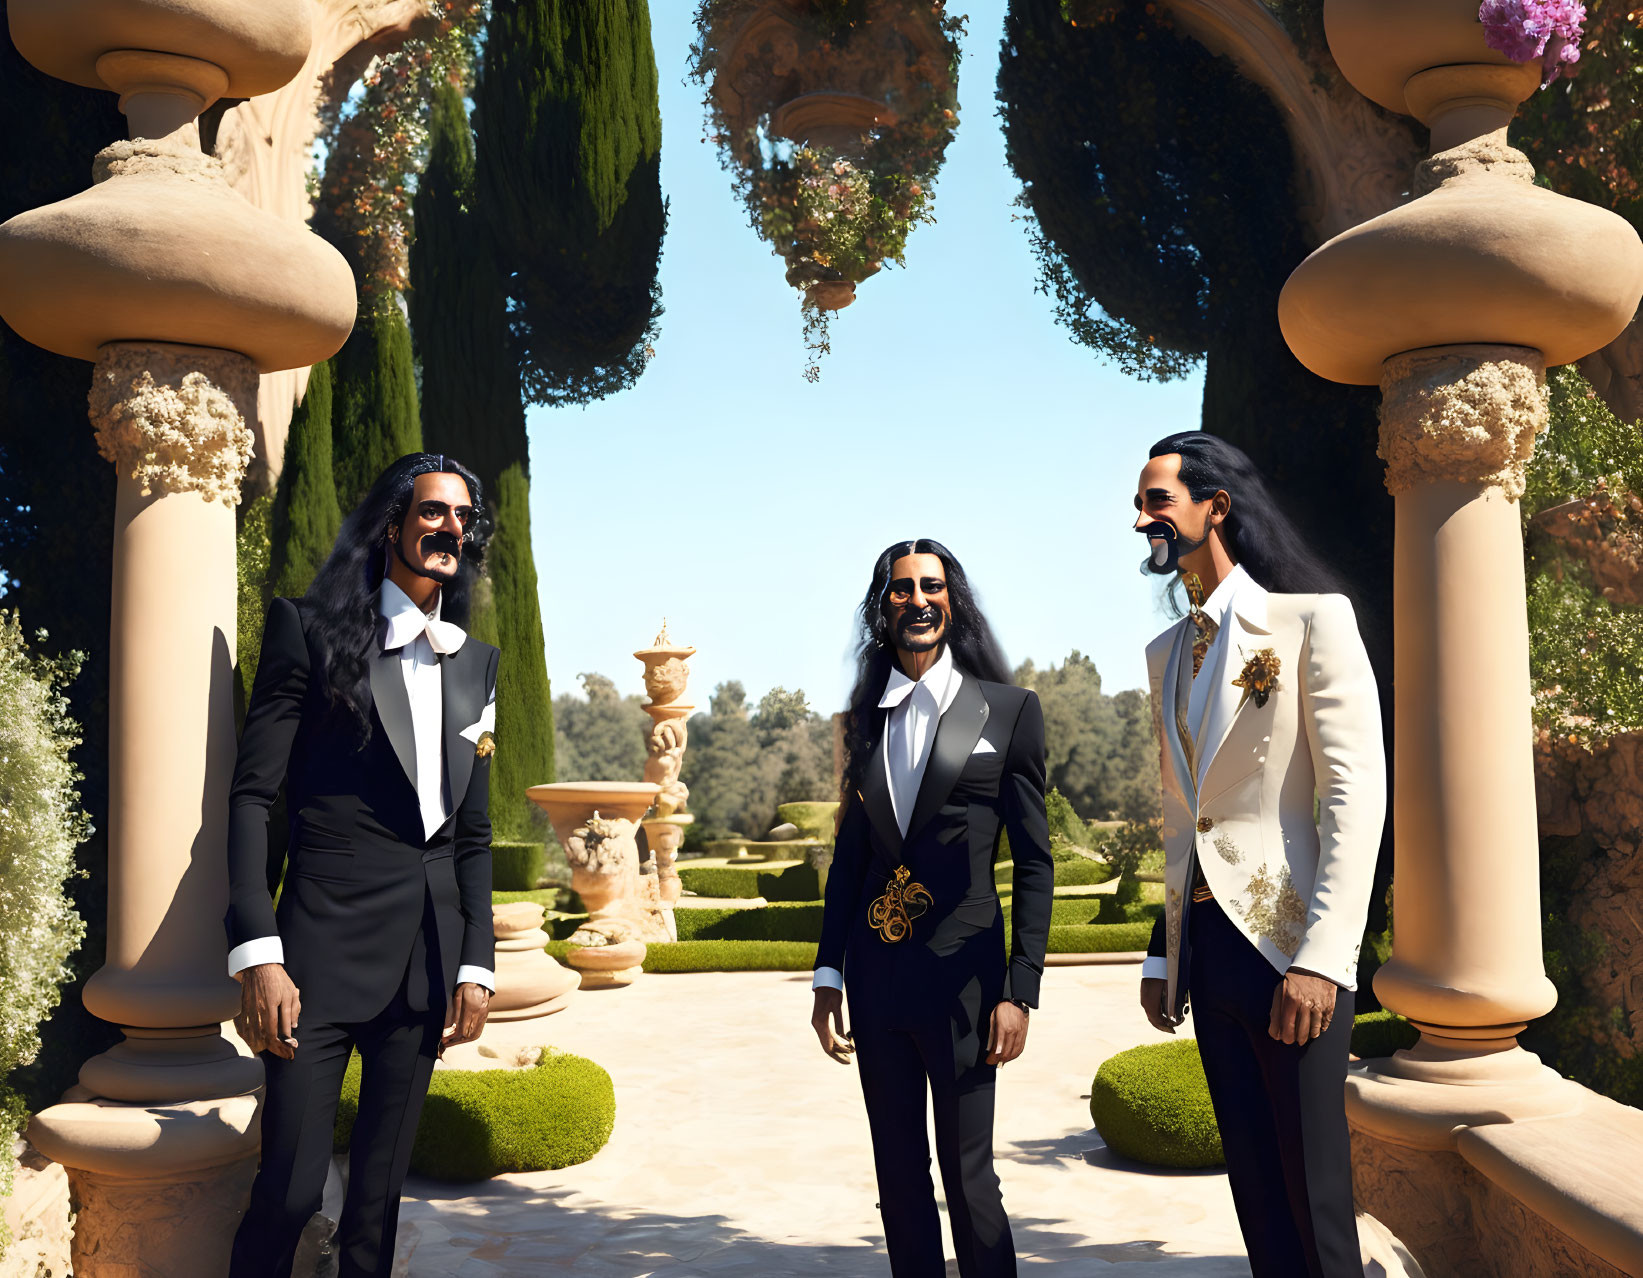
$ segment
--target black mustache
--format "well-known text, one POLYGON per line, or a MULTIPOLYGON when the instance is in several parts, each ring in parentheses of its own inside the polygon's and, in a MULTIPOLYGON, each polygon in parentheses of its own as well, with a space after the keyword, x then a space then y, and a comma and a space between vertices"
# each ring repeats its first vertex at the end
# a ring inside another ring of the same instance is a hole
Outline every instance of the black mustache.
POLYGON ((902 614, 897 623, 897 632, 904 632, 913 625, 922 624, 936 625, 940 620, 942 615, 939 610, 931 606, 927 606, 921 609, 908 611, 902 614))
POLYGON ((1176 541, 1179 536, 1178 530, 1171 523, 1161 520, 1155 520, 1135 530, 1148 539, 1159 537, 1169 541, 1176 541))
POLYGON ((447 530, 437 530, 423 536, 419 542, 419 550, 424 556, 435 553, 442 553, 455 558, 461 557, 461 541, 452 533, 447 530))

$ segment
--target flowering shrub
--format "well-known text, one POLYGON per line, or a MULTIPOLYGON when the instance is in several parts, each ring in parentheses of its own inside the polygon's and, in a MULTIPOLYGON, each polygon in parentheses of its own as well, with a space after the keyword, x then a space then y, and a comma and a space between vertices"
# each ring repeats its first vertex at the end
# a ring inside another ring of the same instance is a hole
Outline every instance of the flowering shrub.
POLYGON ((1585 5, 1575 0, 1483 0, 1479 12, 1488 46, 1521 63, 1541 60, 1543 88, 1557 79, 1565 65, 1573 66, 1580 58, 1580 37, 1586 14, 1585 5))
POLYGON ((24 1116, 20 1101, 2 1081, 17 1067, 33 1060, 40 1047, 39 1025, 59 1001, 59 986, 71 977, 67 961, 84 936, 84 925, 64 891, 64 883, 74 872, 74 850, 92 831, 76 788, 80 777, 69 756, 80 740, 63 689, 77 674, 84 655, 76 652, 59 659, 31 655, 16 612, 0 613, 0 1196, 10 1192, 10 1143, 24 1116))

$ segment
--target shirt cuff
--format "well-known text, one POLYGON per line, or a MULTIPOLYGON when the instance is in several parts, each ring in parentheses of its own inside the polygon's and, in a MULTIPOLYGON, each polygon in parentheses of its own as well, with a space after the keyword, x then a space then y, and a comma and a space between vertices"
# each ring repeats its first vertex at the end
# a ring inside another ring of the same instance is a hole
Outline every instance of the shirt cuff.
POLYGON ((456 976, 456 984, 471 983, 481 986, 494 996, 495 990, 495 979, 494 972, 490 969, 474 965, 459 965, 456 976))
POLYGON ((1168 979, 1168 961, 1166 956, 1149 956, 1144 959, 1142 967, 1142 979, 1168 979))
POLYGON ((282 939, 277 935, 250 940, 232 948, 228 955, 228 974, 232 977, 251 967, 268 964, 284 964, 282 939))
POLYGON ((812 990, 829 989, 843 991, 843 976, 840 970, 830 967, 823 966, 814 970, 812 990))

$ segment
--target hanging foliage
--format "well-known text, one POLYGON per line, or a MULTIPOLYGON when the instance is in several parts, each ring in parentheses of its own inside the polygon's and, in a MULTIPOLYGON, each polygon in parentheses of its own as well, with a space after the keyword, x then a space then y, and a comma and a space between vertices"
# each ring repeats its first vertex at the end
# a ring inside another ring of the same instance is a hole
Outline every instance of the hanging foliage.
POLYGON ((426 156, 428 107, 435 84, 463 78, 474 57, 474 40, 483 18, 484 0, 424 0, 428 15, 398 49, 370 60, 357 91, 322 107, 319 143, 327 159, 316 184, 313 228, 337 247, 353 266, 366 308, 405 287, 409 240, 411 191, 426 156))
POLYGON ((702 0, 697 15, 698 40, 692 47, 692 75, 705 86, 711 134, 753 228, 787 264, 786 280, 802 293, 806 340, 813 356, 805 376, 814 382, 828 345, 828 314, 853 302, 857 286, 890 262, 903 264, 908 236, 918 224, 933 221, 931 190, 957 126, 958 41, 966 20, 947 14, 940 0, 702 0))

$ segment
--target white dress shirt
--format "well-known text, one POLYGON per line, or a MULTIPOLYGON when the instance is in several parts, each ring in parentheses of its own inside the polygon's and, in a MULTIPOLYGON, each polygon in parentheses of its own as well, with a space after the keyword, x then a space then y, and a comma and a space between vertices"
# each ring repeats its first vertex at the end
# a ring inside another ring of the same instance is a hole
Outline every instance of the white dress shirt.
MULTIPOLYGON (((950 648, 944 646, 942 654, 916 682, 907 676, 898 665, 893 668, 878 708, 889 710, 885 739, 884 760, 894 814, 902 836, 906 835, 930 756, 939 720, 956 698, 964 678, 952 659, 950 648)), ((843 989, 843 977, 840 970, 825 966, 815 969, 812 988, 843 989)))
MULTIPOLYGON (((430 838, 448 820, 451 809, 448 781, 444 764, 442 675, 439 657, 458 651, 468 637, 463 629, 440 619, 441 604, 437 595, 433 612, 425 613, 393 582, 385 577, 379 589, 378 613, 387 621, 382 651, 398 650, 411 713, 418 798, 425 838, 430 838)), ((260 964, 284 962, 282 939, 277 936, 257 938, 234 947, 229 956, 229 975, 260 964)), ((474 983, 494 992, 495 979, 492 970, 472 965, 460 965, 455 983, 474 983)))
MULTIPOLYGON (((1205 723, 1206 714, 1217 708, 1212 703, 1212 692, 1224 681, 1229 644, 1227 620, 1241 590, 1252 581, 1241 565, 1235 565, 1230 573, 1220 581, 1202 606, 1202 611, 1218 628, 1207 651, 1199 673, 1192 683, 1188 703, 1188 723, 1196 745, 1218 739, 1217 726, 1205 723)), ((1167 958, 1163 956, 1148 956, 1143 963, 1142 979, 1167 979, 1167 958)), ((1210 760, 1199 759, 1199 779, 1200 783, 1210 760)), ((1167 707, 1164 717, 1166 732, 1171 721, 1167 707)), ((1189 617, 1187 624, 1190 628, 1194 624, 1189 617)))

